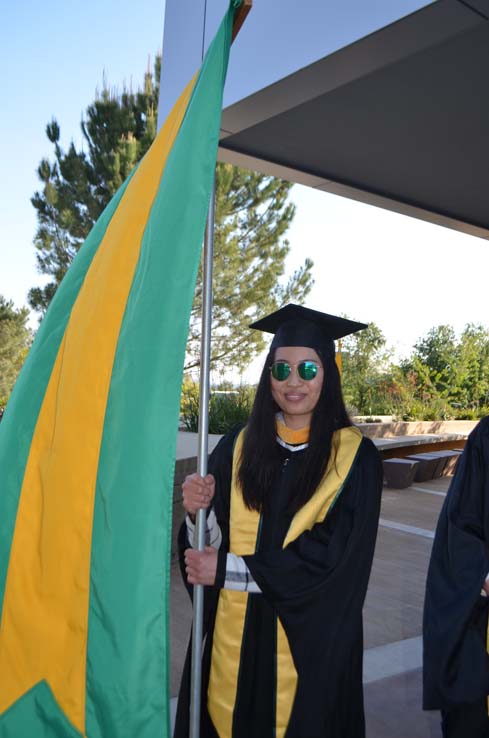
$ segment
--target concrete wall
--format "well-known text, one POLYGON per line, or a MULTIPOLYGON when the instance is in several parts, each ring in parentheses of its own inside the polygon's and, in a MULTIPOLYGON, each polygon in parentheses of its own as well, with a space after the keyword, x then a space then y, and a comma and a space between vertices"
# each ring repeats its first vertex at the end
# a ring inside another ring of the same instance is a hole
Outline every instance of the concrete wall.
POLYGON ((399 436, 419 435, 428 434, 455 434, 468 435, 475 426, 478 421, 461 420, 452 420, 450 421, 423 421, 403 422, 381 423, 368 423, 358 424, 364 435, 370 438, 389 438, 399 436))

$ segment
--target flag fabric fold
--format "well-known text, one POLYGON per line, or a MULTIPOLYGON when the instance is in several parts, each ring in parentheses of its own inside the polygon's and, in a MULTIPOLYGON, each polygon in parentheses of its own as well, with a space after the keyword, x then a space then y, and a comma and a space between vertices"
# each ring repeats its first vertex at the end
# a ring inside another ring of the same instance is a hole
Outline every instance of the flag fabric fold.
POLYGON ((223 91, 235 9, 241 2, 233 0, 199 72, 184 90, 149 151, 106 208, 69 269, 39 329, 0 426, 0 737, 5 738, 74 738, 153 738, 169 735, 169 583, 173 478, 181 380, 192 301, 216 158, 223 91))

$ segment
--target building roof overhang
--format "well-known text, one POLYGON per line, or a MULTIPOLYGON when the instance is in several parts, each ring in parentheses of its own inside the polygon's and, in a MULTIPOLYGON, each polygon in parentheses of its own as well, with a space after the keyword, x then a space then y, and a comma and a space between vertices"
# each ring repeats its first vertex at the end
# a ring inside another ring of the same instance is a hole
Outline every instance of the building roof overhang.
POLYGON ((456 229, 489 239, 489 0, 438 0, 418 11, 298 71, 225 109, 223 113, 219 159, 456 229))

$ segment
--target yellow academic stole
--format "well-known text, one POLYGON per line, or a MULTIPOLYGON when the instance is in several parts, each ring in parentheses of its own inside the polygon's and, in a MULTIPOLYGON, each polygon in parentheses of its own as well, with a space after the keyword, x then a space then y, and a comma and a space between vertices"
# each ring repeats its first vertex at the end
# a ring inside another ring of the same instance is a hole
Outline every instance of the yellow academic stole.
MULTIPOLYGON (((215 728, 220 738, 231 738, 242 643, 249 593, 221 589, 216 616, 208 691, 208 710, 215 728)), ((283 544, 284 547, 305 531, 323 521, 341 492, 358 450, 363 435, 357 428, 347 427, 336 431, 333 438, 334 464, 330 460, 324 478, 311 498, 294 516, 283 544)), ((260 514, 245 507, 237 475, 243 440, 243 430, 235 443, 230 499, 230 552, 240 556, 255 554, 260 518, 260 514)), ((283 626, 277 617, 276 738, 283 738, 290 718, 297 685, 297 674, 283 626)))

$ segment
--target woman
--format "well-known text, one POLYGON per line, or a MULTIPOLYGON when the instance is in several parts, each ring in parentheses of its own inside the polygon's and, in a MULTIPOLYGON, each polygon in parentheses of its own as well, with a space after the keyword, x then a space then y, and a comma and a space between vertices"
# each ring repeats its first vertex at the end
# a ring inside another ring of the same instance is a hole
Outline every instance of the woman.
MULTIPOLYGON (((189 584, 207 584, 204 629, 207 635, 204 649, 201 738, 361 738, 365 735, 362 686, 362 611, 373 555, 379 514, 382 473, 380 460, 373 444, 351 425, 342 398, 333 340, 366 326, 291 305, 251 326, 275 334, 257 390, 249 423, 242 432, 225 435, 209 459, 209 474, 204 478, 192 474, 183 484, 183 499, 188 518, 181 532, 182 568, 189 584), (209 545, 204 552, 192 551, 193 533, 191 518, 200 506, 209 509, 207 522, 209 545)), ((179 698, 175 738, 188 737, 189 663, 188 655, 179 698)))

